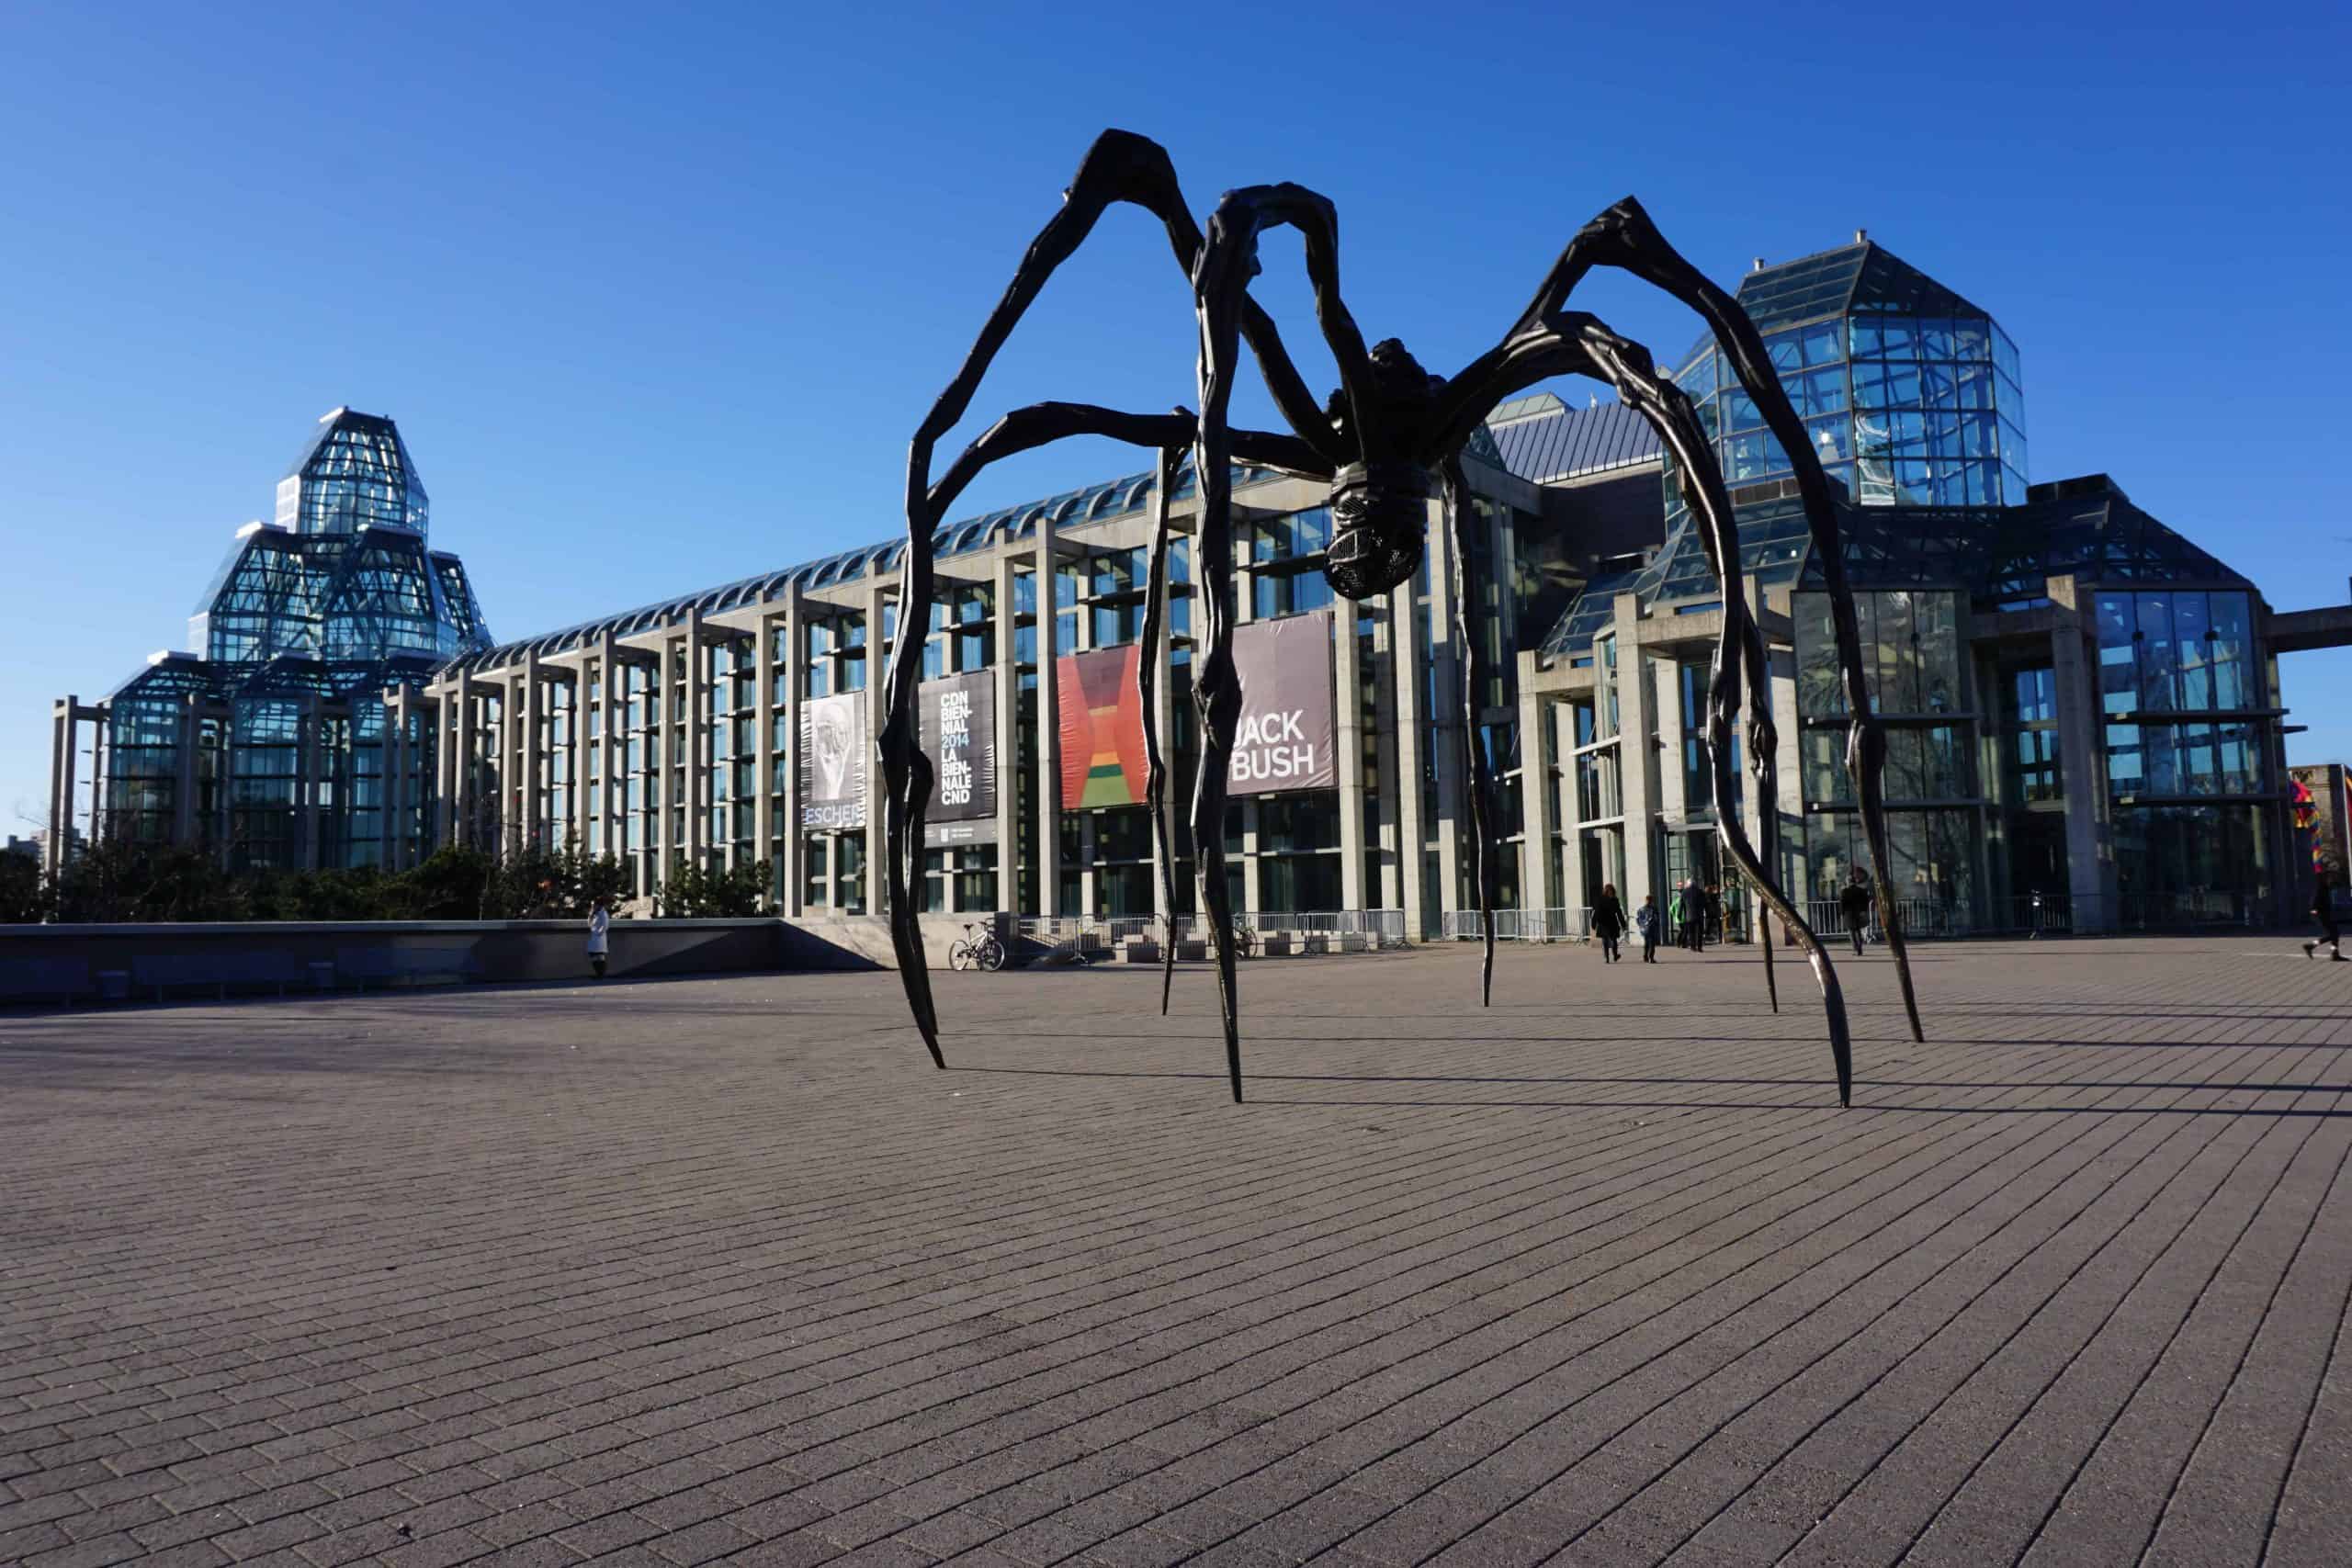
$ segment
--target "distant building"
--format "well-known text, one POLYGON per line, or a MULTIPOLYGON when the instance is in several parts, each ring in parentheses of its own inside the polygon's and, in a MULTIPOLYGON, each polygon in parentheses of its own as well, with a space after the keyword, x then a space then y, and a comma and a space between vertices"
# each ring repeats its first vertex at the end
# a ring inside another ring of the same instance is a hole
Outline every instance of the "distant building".
MULTIPOLYGON (((98 831, 212 845, 229 864, 403 865, 450 841, 506 852, 567 842, 628 862, 643 894, 679 863, 762 866, 788 913, 879 909, 875 655, 898 634, 894 496, 876 494, 866 544, 676 598, 493 645, 456 558, 425 548, 424 491, 390 421, 337 412, 281 487, 277 523, 244 530, 196 616, 195 652, 164 655, 98 705, 61 708, 59 822, 71 820, 74 727, 96 727, 98 831)), ((1478 626, 1454 624, 1448 531, 1430 526, 1424 571, 1375 603, 1336 603, 1321 569, 1332 527, 1326 485, 1237 468, 1238 615, 1283 641, 1285 753, 1239 779, 1227 829, 1236 904, 1262 920, 1349 910, 1419 937, 1469 929, 1465 733, 1502 776, 1503 898, 1521 931, 1573 931, 1603 882, 1634 905, 1689 875, 1726 882, 1714 837, 1719 810, 1777 818, 1786 886, 1825 901, 1860 855, 1822 578, 1783 454, 1707 338, 1673 372, 1698 409, 1736 504, 1743 566, 1771 648, 1779 797, 1714 800, 1703 737, 1704 698, 1722 592, 1657 439, 1629 410, 1537 393, 1498 408, 1466 453, 1473 565, 1487 586, 1478 626), (1467 711, 1458 660, 1468 634, 1487 638, 1492 676, 1467 711)), ((2280 919, 2299 904, 2303 852, 2289 809, 2278 657, 2352 642, 2352 605, 2279 614, 2243 575, 2136 504, 2106 475, 2030 480, 2020 355, 1989 311, 1858 235, 1853 244, 1747 274, 1737 289, 1833 482, 1876 705, 1890 731, 1891 870, 1915 931, 2011 930, 2034 908, 2086 930, 2280 919)), ((1165 646, 1138 648, 1153 478, 1134 474, 944 525, 923 667, 956 716, 952 784, 927 853, 926 908, 1080 919, 1149 917, 1159 903, 1135 760, 1134 662, 1157 659, 1181 801, 1197 752, 1188 706, 1193 643, 1193 478, 1174 490, 1173 602, 1165 646)))
POLYGON ((94 829, 100 837, 209 844, 231 868, 341 866, 379 863, 394 845, 412 851, 427 829, 425 802, 386 800, 386 766, 417 732, 413 715, 384 694, 488 642, 488 631, 458 557, 428 547, 428 496, 392 421, 345 408, 325 414, 277 487, 275 520, 242 526, 188 620, 187 651, 161 651, 95 705, 70 697, 57 705, 51 825, 72 822, 84 724, 94 739, 89 776, 94 829))

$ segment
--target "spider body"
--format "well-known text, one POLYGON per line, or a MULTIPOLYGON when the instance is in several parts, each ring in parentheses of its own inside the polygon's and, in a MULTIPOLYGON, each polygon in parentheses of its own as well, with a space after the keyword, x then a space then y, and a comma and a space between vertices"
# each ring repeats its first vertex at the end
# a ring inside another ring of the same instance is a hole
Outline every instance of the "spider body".
MULTIPOLYGON (((1231 649, 1235 573, 1230 469, 1238 458, 1325 482, 1335 529, 1323 569, 1335 592, 1351 601, 1372 600, 1408 580, 1421 564, 1433 506, 1450 539, 1447 591, 1462 637, 1462 712, 1479 712, 1485 671, 1462 449, 1498 402, 1544 379, 1576 374, 1603 381, 1655 428, 1675 460, 1721 586, 1724 615, 1710 687, 1706 739, 1717 799, 1737 801, 1732 738, 1747 703, 1750 760, 1769 803, 1775 801, 1766 647, 1742 585, 1736 526, 1715 456, 1689 400, 1641 347, 1566 304, 1572 288, 1596 265, 1622 269, 1676 297, 1704 319, 1792 467, 1829 595, 1850 720, 1848 757, 1875 873, 1875 890, 1915 1040, 1923 1037, 1890 886, 1883 784, 1885 742, 1869 700, 1858 622, 1826 477, 1752 323, 1731 298, 1677 254, 1631 197, 1611 206, 1575 235, 1505 337, 1450 378, 1430 373, 1394 338, 1367 349, 1340 292, 1336 210, 1325 197, 1293 183, 1239 187, 1223 196, 1204 228, 1193 220, 1164 149, 1135 133, 1109 130, 1096 141, 910 446, 906 497, 909 530, 899 626, 929 625, 934 532, 946 508, 988 463, 1070 434, 1105 434, 1158 451, 1154 544, 1137 665, 1155 851, 1166 908, 1175 908, 1161 753, 1153 714, 1176 462, 1189 447, 1198 492, 1196 704, 1202 751, 1191 812, 1198 900, 1214 937, 1232 1095, 1242 1098, 1233 927, 1223 863, 1226 787, 1242 699, 1231 649), (1190 284, 1199 333, 1198 412, 1148 415, 1077 404, 1044 403, 1012 412, 984 432, 934 480, 933 446, 964 415, 992 359, 1046 282, 1114 201, 1141 205, 1159 220, 1190 284), (1288 357, 1272 320, 1249 295, 1261 231, 1280 225, 1301 231, 1318 324, 1338 367, 1340 387, 1318 406, 1288 357), (1288 434, 1234 429, 1227 413, 1243 343, 1255 357, 1288 434)), ((892 649, 880 752, 886 787, 886 882, 892 936, 912 1012, 934 1064, 944 1067, 918 920, 925 807, 933 777, 915 729, 922 639, 902 636, 892 649)), ((1804 946, 1823 995, 1841 1100, 1850 1102, 1851 1042, 1841 991, 1826 949, 1776 883, 1776 809, 1766 805, 1761 852, 1732 808, 1717 813, 1724 852, 1804 946)), ((1486 921, 1482 997, 1491 1000, 1495 874, 1488 829, 1490 770, 1474 717, 1462 725, 1475 876, 1486 921)), ((1778 1006, 1770 941, 1763 947, 1767 983, 1778 1006)))

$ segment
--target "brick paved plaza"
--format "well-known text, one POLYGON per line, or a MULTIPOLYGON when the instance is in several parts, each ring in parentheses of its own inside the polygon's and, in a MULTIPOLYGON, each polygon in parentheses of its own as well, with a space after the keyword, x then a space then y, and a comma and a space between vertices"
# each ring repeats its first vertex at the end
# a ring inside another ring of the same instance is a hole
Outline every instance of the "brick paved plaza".
POLYGON ((938 976, 952 1072, 929 1067, 888 974, 763 976, 0 1017, 0 1562, 544 1562, 1241 1563, 2352 1563, 2352 1384, 2337 1356, 2352 1276, 2352 976, 2275 939, 1930 946, 1917 955, 1931 1043, 1907 1042, 1883 958, 1847 965, 1860 1041, 1856 1108, 1839 1111, 1808 981, 1786 965, 1775 1020, 1751 953, 1605 969, 1580 947, 1506 951, 1491 1012, 1477 1011, 1469 951, 1256 963, 1243 971, 1253 1103, 1227 1100, 1205 971, 1180 974, 1177 1017, 1157 1017, 1157 974, 1131 970, 938 976))

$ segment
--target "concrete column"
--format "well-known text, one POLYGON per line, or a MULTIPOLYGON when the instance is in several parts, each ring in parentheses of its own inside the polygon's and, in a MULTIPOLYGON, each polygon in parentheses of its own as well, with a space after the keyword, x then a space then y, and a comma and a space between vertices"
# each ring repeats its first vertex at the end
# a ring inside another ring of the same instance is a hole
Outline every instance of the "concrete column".
POLYGON ((773 742, 775 712, 774 690, 779 626, 775 617, 763 613, 757 627, 754 663, 754 779, 752 794, 754 861, 767 875, 770 897, 781 906, 782 894, 775 872, 774 803, 771 795, 775 751, 773 742))
POLYGON ((600 633, 595 655, 602 692, 601 757, 601 796, 594 808, 602 826, 605 852, 617 859, 624 858, 622 831, 626 808, 625 779, 622 773, 626 756, 626 727, 625 671, 618 658, 616 638, 609 628, 600 633))
POLYGON ((1240 863, 1242 882, 1239 908, 1245 913, 1255 915, 1262 910, 1261 849, 1261 799, 1256 796, 1240 797, 1236 803, 1240 807, 1242 844, 1240 863))
MULTIPOLYGON (((878 580, 869 580, 864 599, 866 622, 865 757, 866 780, 865 874, 865 909, 870 916, 885 914, 884 802, 886 797, 877 741, 884 723, 888 648, 885 637, 886 599, 884 584, 878 580)), ((921 628, 911 628, 912 635, 921 636, 921 628)), ((910 632, 910 628, 900 627, 902 635, 910 632)))
POLYGON ((1364 674, 1355 624, 1358 612, 1353 604, 1342 599, 1334 606, 1333 616, 1338 798, 1341 863, 1341 903, 1349 911, 1369 908, 1363 869, 1366 857, 1365 789, 1362 717, 1364 674))
POLYGON ((1464 711, 1462 692, 1462 663, 1470 629, 1455 626, 1452 610, 1453 544, 1443 525, 1432 525, 1427 529, 1431 641, 1435 692, 1430 716, 1434 722, 1430 760, 1435 773, 1438 820, 1436 824, 1440 910, 1450 911, 1459 908, 1462 882, 1461 844, 1468 827, 1466 802, 1467 781, 1463 749, 1466 738, 1474 735, 1479 715, 1464 711))
POLYGON ((685 734, 683 754, 684 774, 682 796, 685 810, 684 854, 689 863, 701 867, 708 846, 710 808, 716 795, 709 773, 712 755, 708 650, 704 647, 700 610, 690 606, 685 615, 683 651, 686 709, 685 734))
POLYGON ((1037 671, 1035 803, 1038 913, 1048 918, 1060 914, 1058 889, 1061 745, 1058 731, 1058 703, 1056 666, 1059 649, 1057 626, 1055 527, 1050 520, 1041 519, 1037 525, 1034 555, 1037 671))
POLYGON ((1396 764, 1394 795, 1399 897, 1406 935, 1416 940, 1430 940, 1439 933, 1424 927, 1425 847, 1430 829, 1423 819, 1422 757, 1427 739, 1424 713, 1427 669, 1415 614, 1415 584, 1409 579, 1391 593, 1391 671, 1395 695, 1394 722, 1396 764))
POLYGON ((435 790, 434 845, 436 850, 458 842, 456 739, 455 695, 446 684, 431 693, 434 701, 435 790))
POLYGON ((797 918, 804 912, 803 880, 804 843, 799 791, 802 737, 800 721, 807 675, 807 644, 803 592, 799 582, 787 583, 783 603, 782 630, 786 698, 783 712, 784 729, 787 739, 787 762, 782 796, 784 909, 787 916, 797 918))
POLYGON ((1533 691, 1534 656, 1530 651, 1520 656, 1519 692, 1521 811, 1523 825, 1521 897, 1521 908, 1539 909, 1570 903, 1566 897, 1554 898, 1552 884, 1557 859, 1554 853, 1555 794, 1545 761, 1547 732, 1556 705, 1533 691))
POLYGON ((1576 734, 1570 718, 1573 709, 1568 702, 1551 703, 1547 721, 1556 727, 1558 753, 1563 763, 1555 798, 1560 832, 1559 871, 1561 905, 1573 912, 1584 907, 1587 876, 1581 798, 1577 788, 1578 764, 1575 750, 1576 734))
POLYGON ((656 886, 667 883, 680 847, 676 838, 677 806, 680 802, 681 772, 676 706, 673 687, 677 678, 677 638, 666 627, 662 634, 659 651, 657 718, 660 750, 659 768, 655 775, 658 803, 653 839, 656 849, 656 886))
POLYGON ((2075 931, 2110 931, 2120 918, 2111 824, 2100 760, 2102 756, 2100 703, 2095 658, 2090 651, 2091 633, 2073 598, 2074 579, 2052 579, 2049 592, 2059 614, 2051 646, 2062 773, 2064 783, 2068 885, 2075 931))
POLYGON ((1638 640, 1641 626, 1637 598, 1630 592, 1614 596, 1614 624, 1618 638, 1616 676, 1619 696, 1619 776, 1623 812, 1624 886, 1620 891, 1628 908, 1638 908, 1646 896, 1658 893, 1661 914, 1668 905, 1665 888, 1658 887, 1653 869, 1656 815, 1660 798, 1659 769, 1652 735, 1656 726, 1645 661, 1648 658, 1638 640))
POLYGON ((546 716, 541 669, 536 650, 527 650, 523 662, 522 700, 517 721, 520 728, 521 815, 520 845, 525 850, 544 847, 550 835, 548 816, 548 769, 543 731, 546 716))
POLYGON ((104 814, 108 716, 107 705, 102 704, 86 713, 91 721, 93 737, 88 812, 90 825, 87 834, 88 842, 94 847, 105 838, 104 814))
POLYGON ((1014 604, 1015 556, 1010 551, 999 554, 993 566, 996 734, 994 750, 999 910, 1019 915, 1017 870, 1019 807, 1018 725, 1018 667, 1014 653, 1017 629, 1014 604))
POLYGON ((459 678, 454 739, 459 840, 473 848, 483 848, 484 824, 481 795, 481 774, 479 766, 478 701, 476 683, 470 671, 464 671, 459 678))
POLYGON ((46 870, 53 876, 62 870, 69 858, 74 818, 74 788, 75 763, 75 714, 79 711, 78 697, 71 694, 53 707, 52 786, 48 843, 45 847, 46 870))
POLYGON ((1374 762, 1381 805, 1378 819, 1370 829, 1380 849, 1377 887, 1366 887, 1367 897, 1377 897, 1379 908, 1403 908, 1399 815, 1401 796, 1398 754, 1397 640, 1393 596, 1380 603, 1374 610, 1373 666, 1367 673, 1374 683, 1374 762))

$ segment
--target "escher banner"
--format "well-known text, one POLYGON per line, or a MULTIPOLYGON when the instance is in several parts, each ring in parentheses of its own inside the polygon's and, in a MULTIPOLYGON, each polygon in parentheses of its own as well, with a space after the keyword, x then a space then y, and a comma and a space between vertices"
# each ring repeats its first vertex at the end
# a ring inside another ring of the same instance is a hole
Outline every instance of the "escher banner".
POLYGON ((807 829, 861 829, 866 824, 866 782, 864 693, 847 693, 803 701, 800 707, 799 784, 801 826, 807 829))

